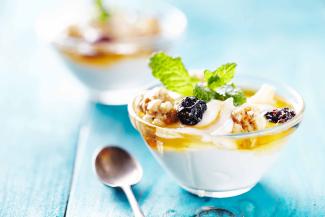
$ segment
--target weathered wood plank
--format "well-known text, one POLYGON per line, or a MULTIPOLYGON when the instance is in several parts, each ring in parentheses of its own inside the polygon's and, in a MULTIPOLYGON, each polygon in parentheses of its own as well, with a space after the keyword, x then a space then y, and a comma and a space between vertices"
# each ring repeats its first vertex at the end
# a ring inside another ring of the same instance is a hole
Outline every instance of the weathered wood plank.
POLYGON ((0 45, 1 49, 0 62, 0 118, 1 122, 0 139, 0 217, 17 217, 24 216, 28 217, 63 216, 68 198, 74 162, 75 151, 79 126, 85 101, 84 96, 77 85, 72 81, 65 68, 49 50, 41 44, 35 36, 34 27, 34 18, 37 14, 36 2, 24 7, 22 2, 16 1, 4 1, 0 11, 0 45))

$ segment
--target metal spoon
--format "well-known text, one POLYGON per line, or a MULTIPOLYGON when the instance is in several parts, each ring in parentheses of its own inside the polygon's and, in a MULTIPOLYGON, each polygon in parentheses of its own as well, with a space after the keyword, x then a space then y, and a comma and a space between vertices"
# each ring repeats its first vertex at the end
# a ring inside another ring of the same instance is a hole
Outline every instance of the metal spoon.
POLYGON ((101 181, 104 184, 111 187, 120 187, 124 191, 133 211, 135 217, 144 217, 144 215, 140 208, 132 191, 131 186, 139 182, 142 176, 143 172, 141 167, 139 163, 125 150, 121 148, 114 146, 107 146, 100 150, 95 158, 94 163, 95 170, 98 177, 101 181))

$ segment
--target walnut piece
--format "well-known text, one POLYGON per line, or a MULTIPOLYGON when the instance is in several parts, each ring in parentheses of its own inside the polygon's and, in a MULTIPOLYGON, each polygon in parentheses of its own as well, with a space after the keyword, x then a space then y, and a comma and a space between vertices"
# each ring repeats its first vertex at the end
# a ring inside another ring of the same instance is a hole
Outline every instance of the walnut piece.
POLYGON ((163 126, 174 123, 178 121, 177 117, 177 113, 175 107, 175 98, 171 97, 167 90, 163 88, 156 88, 151 90, 146 93, 139 96, 136 102, 136 112, 146 121, 159 126, 163 126))
POLYGON ((258 107, 251 105, 244 105, 237 108, 232 112, 231 116, 234 123, 233 129, 232 132, 235 133, 246 132, 250 132, 260 130, 265 128, 266 126, 266 121, 262 114, 262 113, 258 107))

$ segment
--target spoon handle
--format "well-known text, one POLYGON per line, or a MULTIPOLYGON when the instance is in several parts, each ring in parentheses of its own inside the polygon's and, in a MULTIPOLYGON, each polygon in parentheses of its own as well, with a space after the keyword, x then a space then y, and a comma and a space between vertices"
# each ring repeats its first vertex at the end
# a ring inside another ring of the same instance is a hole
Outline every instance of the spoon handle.
POLYGON ((137 201, 132 191, 131 186, 123 186, 122 188, 125 193, 130 204, 133 211, 135 217, 145 217, 139 206, 137 201))

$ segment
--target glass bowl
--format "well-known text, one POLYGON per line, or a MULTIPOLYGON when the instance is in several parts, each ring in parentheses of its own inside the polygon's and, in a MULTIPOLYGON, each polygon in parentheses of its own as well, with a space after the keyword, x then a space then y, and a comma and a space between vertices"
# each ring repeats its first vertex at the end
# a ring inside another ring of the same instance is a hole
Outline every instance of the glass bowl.
POLYGON ((284 124, 258 131, 245 133, 221 135, 213 136, 207 133, 199 132, 188 133, 179 128, 165 128, 156 126, 146 122, 137 115, 134 110, 134 100, 129 103, 128 108, 129 116, 133 125, 140 133, 151 152, 166 171, 171 174, 179 185, 186 190, 199 196, 203 196, 221 198, 234 196, 242 194, 248 191, 256 185, 264 174, 275 161, 286 143, 289 137, 298 127, 302 119, 304 111, 304 102, 302 98, 296 91, 284 84, 277 82, 273 82, 248 76, 240 77, 236 78, 236 84, 242 87, 256 90, 264 83, 273 85, 278 96, 282 97, 293 106, 296 112, 296 116, 284 124))
POLYGON ((187 23, 186 16, 178 9, 162 1, 155 1, 154 3, 138 4, 132 1, 113 1, 111 7, 114 9, 130 14, 130 19, 138 14, 157 19, 160 32, 156 35, 135 37, 130 40, 121 40, 102 42, 94 46, 88 43, 83 40, 66 37, 63 33, 69 25, 77 23, 84 23, 90 20, 91 9, 73 3, 63 9, 42 15, 37 24, 37 31, 41 37, 52 44, 64 61, 70 70, 81 83, 88 88, 92 100, 105 104, 127 104, 130 98, 135 91, 145 88, 147 84, 152 84, 153 80, 148 65, 148 60, 152 52, 169 50, 185 30, 187 23), (93 56, 94 50, 98 49, 105 54, 98 56, 93 56))

